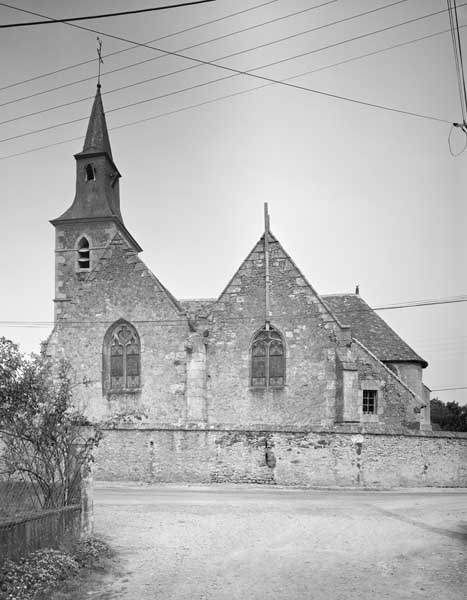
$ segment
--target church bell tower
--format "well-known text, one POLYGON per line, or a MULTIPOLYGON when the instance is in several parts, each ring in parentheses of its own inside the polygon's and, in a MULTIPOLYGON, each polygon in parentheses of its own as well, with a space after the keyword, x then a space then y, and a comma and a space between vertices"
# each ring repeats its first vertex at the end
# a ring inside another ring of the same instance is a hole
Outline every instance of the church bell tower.
POLYGON ((95 267, 110 241, 118 231, 136 252, 141 252, 141 248, 125 227, 120 210, 119 184, 120 174, 113 159, 101 94, 101 86, 98 84, 84 142, 83 150, 75 155, 76 163, 76 191, 73 203, 61 216, 51 221, 56 230, 55 291, 55 320, 66 319, 67 303, 74 301, 79 288, 95 267))

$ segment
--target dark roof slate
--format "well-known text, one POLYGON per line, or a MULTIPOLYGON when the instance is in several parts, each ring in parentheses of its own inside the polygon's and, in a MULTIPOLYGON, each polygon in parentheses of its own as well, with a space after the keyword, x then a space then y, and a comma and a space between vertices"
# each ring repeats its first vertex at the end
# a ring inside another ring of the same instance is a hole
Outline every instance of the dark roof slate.
POLYGON ((112 155, 110 142, 102 100, 100 89, 100 84, 98 84, 96 93, 86 134, 82 154, 93 153, 106 153, 112 160, 112 155))
POLYGON ((322 295, 321 297, 343 325, 349 325, 353 336, 365 346, 380 360, 384 362, 392 362, 401 361, 420 362, 423 368, 429 364, 422 358, 405 342, 391 328, 361 297, 355 294, 339 294, 337 295, 322 295))

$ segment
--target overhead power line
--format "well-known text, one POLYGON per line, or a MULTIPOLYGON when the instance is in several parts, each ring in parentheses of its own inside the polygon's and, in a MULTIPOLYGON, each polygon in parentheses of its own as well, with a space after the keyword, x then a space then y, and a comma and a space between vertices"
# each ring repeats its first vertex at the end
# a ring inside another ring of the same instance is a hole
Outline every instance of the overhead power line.
MULTIPOLYGON (((348 18, 330 23, 288 36, 250 48, 220 57, 214 60, 223 60, 246 53, 302 35, 328 27, 344 21, 363 16, 408 0, 399 0, 398 2, 362 13, 348 18)), ((71 101, 1 121, 1 125, 69 106, 93 99, 93 95, 71 101)), ((120 91, 187 71, 201 67, 197 64, 164 74, 148 78, 104 92, 105 95, 120 91)), ((194 48, 202 45, 277 21, 294 16, 299 13, 295 12, 269 21, 190 46, 181 49, 181 51, 194 48)), ((306 55, 312 54, 372 35, 380 30, 344 40, 306 52, 306 55)), ((169 93, 168 96, 214 83, 237 76, 233 75, 189 87, 184 89, 169 93)), ((247 71, 248 73, 276 65, 286 61, 293 60, 296 56, 288 57, 247 71)), ((166 97, 165 93, 164 95, 151 98, 138 102, 127 104, 107 112, 124 108, 166 97)), ((142 61, 107 72, 106 74, 126 69, 146 61, 142 61)), ((51 89, 55 90, 75 84, 70 83, 51 89)), ((166 57, 162 55, 148 60, 155 60, 166 57)), ((33 133, 26 132, 18 137, 24 137, 33 133)), ((19 100, 34 97, 35 93, 19 100)), ((301 13, 312 9, 309 8, 297 12, 301 13)), ((45 90, 37 93, 42 94, 52 90, 45 90)), ((96 79, 94 75, 84 80, 96 79)), ((10 101, 0 105, 10 104, 16 101, 10 101)), ((301 57, 305 54, 301 53, 297 57, 301 57)), ((283 78, 280 82, 288 80, 283 78)))
MULTIPOLYGON (((332 0, 327 2, 304 9, 251 26, 226 34, 188 46, 181 48, 177 51, 181 52, 236 35, 298 15, 319 8, 323 7, 338 0, 332 0)), ((42 95, 85 82, 95 80, 95 75, 84 78, 43 90, 15 99, 0 103, 0 107, 26 100, 42 95)), ((223 60, 280 42, 301 35, 342 22, 343 21, 338 21, 315 28, 310 29, 298 34, 295 34, 254 47, 220 57, 214 60, 223 60)), ((166 53, 161 55, 112 69, 102 74, 102 77, 147 63, 166 58, 166 53)), ((106 92, 107 94, 161 78, 199 67, 197 64, 192 66, 152 78, 146 79, 106 92)), ((51 110, 93 98, 93 96, 91 96, 43 110, 51 110)), ((1 122, 0 124, 23 118, 22 116, 6 121, 1 122)), ((40 113, 36 112, 24 116, 24 117, 40 113)), ((409 0, 399 0, 404 2, 409 0)))
MULTIPOLYGON (((399 0, 391 4, 328 23, 274 40, 223 56, 219 57, 213 60, 224 60, 250 52, 320 30, 385 9, 410 0, 399 0)), ((183 52, 210 43, 217 41, 276 22, 325 6, 331 2, 321 4, 294 12, 256 25, 247 27, 233 32, 178 49, 176 52, 183 52)), ((91 76, 34 93, 2 103, 0 107, 28 99, 88 81, 95 80, 95 76, 91 76)), ((384 29, 371 32, 326 46, 269 64, 258 68, 265 68, 289 60, 343 44, 388 30, 384 29)), ((166 58, 168 54, 164 53, 158 56, 143 60, 107 71, 102 75, 105 76, 150 62, 166 58)), ((131 84, 132 86, 166 77, 186 71, 198 68, 203 65, 196 64, 191 66, 131 84)), ((122 87, 108 93, 126 88, 122 87)), ((82 101, 89 99, 88 97, 80 100, 82 101)))
MULTIPOLYGON (((270 0, 248 8, 196 25, 176 31, 154 39, 144 42, 149 44, 191 31, 205 26, 229 19, 234 17, 280 1, 282 0, 270 0)), ((60 68, 46 73, 8 84, 4 86, 0 87, 0 91, 47 77, 88 64, 95 63, 95 58, 93 58, 60 68)), ((131 46, 123 49, 105 54, 103 58, 107 58, 133 50, 136 46, 131 46)), ((10 8, 15 8, 1 2, 0 6, 6 6, 10 8)), ((339 0, 332 0, 333 3, 339 0)))
POLYGON ((170 5, 141 9, 111 13, 107 13, 95 15, 90 15, 79 17, 73 17, 57 19, 55 18, 47 18, 47 20, 41 21, 0 24, 0 28, 13 28, 29 26, 44 25, 48 25, 58 23, 68 23, 78 21, 97 19, 130 15, 153 12, 157 11, 196 5, 212 2, 216 0, 192 0, 194 1, 170 5))
POLYGON ((463 124, 467 126, 467 93, 466 89, 463 62, 462 50, 459 32, 459 27, 456 0, 447 0, 448 10, 450 22, 456 67, 456 71, 458 82, 463 124))
MULTIPOLYGON (((251 93, 275 84, 271 83, 266 83, 249 89, 223 95, 194 104, 133 121, 127 122, 118 126, 110 127, 109 130, 112 131, 155 120, 218 102, 224 100, 251 93)), ((370 52, 310 70, 289 77, 282 80, 285 81, 296 79, 311 74, 332 68, 385 52, 390 50, 435 37, 450 32, 450 29, 445 30, 403 42, 374 51, 370 52)), ((82 140, 82 136, 75 137, 21 151, 0 157, 0 161, 20 156, 72 142, 82 140)), ((467 24, 460 27, 463 28, 467 27, 467 24)))
POLYGON ((429 390, 432 392, 446 391, 459 390, 466 390, 467 388, 467 386, 460 386, 459 387, 455 387, 439 388, 429 390))
MULTIPOLYGON (((405 303, 393 304, 377 307, 372 307, 350 310, 346 310, 344 314, 357 313, 365 313, 373 311, 419 307, 421 306, 449 304, 453 302, 467 302, 467 295, 429 300, 411 301, 405 303)), ((53 321, 11 321, 5 320, 0 322, 0 326, 35 327, 44 327, 54 325, 53 321)), ((109 324, 115 321, 99 320, 78 320, 74 321, 59 322, 55 323, 61 325, 109 324)), ((133 323, 148 323, 171 324, 176 324, 180 323, 180 319, 145 319, 141 320, 134 320, 133 323)), ((239 317, 221 317, 227 321, 237 321, 263 317, 263 315, 247 315, 239 317)), ((309 316, 311 313, 301 313, 293 316, 309 316)), ((337 310, 330 310, 339 318, 340 312, 337 310)), ((326 296, 321 296, 322 300, 326 303, 326 296)), ((217 301, 213 300, 213 304, 217 301)))
POLYGON ((444 299, 442 300, 437 299, 429 300, 416 301, 409 303, 405 303, 390 305, 379 307, 374 307, 373 310, 390 310, 402 308, 417 307, 434 305, 445 304, 457 303, 462 302, 467 302, 467 295, 444 299))
MULTIPOLYGON (((212 62, 191 57, 175 52, 161 50, 152 46, 146 46, 157 51, 176 56, 204 65, 214 66, 238 75, 245 75, 275 84, 278 84, 313 93, 366 106, 425 119, 439 122, 450 123, 450 121, 432 116, 369 102, 306 87, 290 83, 286 80, 279 80, 256 74, 252 71, 261 70, 284 62, 345 43, 397 27, 447 11, 438 11, 433 13, 365 34, 318 49, 302 53, 245 71, 239 70, 212 62)), ((106 112, 119 110, 179 93, 231 78, 231 76, 203 83, 159 96, 121 106, 106 112)), ((62 126, 75 123, 87 119, 87 116, 68 121, 32 131, 1 139, 0 142, 9 141, 56 128, 62 126)), ((150 80, 160 79, 169 75, 196 68, 196 66, 187 67, 175 72, 155 77, 150 80)), ((216 60, 222 60, 246 52, 242 51, 221 58, 216 60)), ((250 51, 276 42, 269 43, 247 50, 250 51)), ((399 0, 396 4, 407 0, 399 0)), ((107 35, 97 31, 96 33, 107 35)), ((66 105, 77 102, 73 101, 66 105)), ((368 12, 375 12, 374 10, 368 12)))
POLYGON ((448 138, 448 144, 450 152, 452 156, 458 156, 464 152, 467 148, 467 95, 463 62, 461 39, 460 38, 458 17, 457 10, 457 0, 447 0, 448 9, 452 39, 458 85, 462 118, 462 123, 453 123, 448 138), (465 139, 463 148, 458 151, 453 151, 452 140, 452 135, 455 128, 459 128, 463 132, 465 139))

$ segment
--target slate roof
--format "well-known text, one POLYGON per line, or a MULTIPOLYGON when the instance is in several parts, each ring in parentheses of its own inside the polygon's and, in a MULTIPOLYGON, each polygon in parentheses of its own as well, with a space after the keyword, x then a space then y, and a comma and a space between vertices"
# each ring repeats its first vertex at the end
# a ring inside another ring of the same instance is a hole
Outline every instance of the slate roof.
POLYGON ((381 317, 359 296, 355 294, 339 294, 337 295, 321 295, 322 299, 343 325, 349 325, 353 336, 371 351, 379 360, 389 362, 406 361, 419 362, 424 369, 429 364, 403 341, 381 317))
POLYGON ((98 84, 96 93, 86 134, 82 154, 93 153, 107 153, 110 159, 112 159, 112 155, 110 142, 100 90, 100 84, 98 84))

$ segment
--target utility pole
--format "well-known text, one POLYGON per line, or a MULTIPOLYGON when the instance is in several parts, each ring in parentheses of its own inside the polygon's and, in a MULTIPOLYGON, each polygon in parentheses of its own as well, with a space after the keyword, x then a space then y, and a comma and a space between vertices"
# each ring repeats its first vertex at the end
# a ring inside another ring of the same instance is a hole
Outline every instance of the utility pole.
POLYGON ((266 201, 264 204, 264 219, 265 225, 264 242, 265 264, 265 320, 266 330, 269 330, 271 313, 270 308, 270 272, 269 239, 269 222, 268 205, 266 201))

